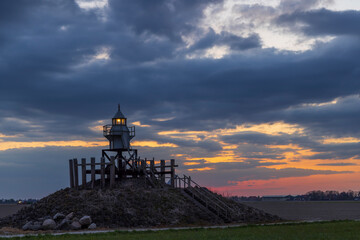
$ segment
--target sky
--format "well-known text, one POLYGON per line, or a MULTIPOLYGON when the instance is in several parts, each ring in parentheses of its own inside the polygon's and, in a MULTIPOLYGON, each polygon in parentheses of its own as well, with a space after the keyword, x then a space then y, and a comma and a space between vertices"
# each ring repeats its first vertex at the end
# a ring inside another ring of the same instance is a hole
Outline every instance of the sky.
POLYGON ((268 195, 301 194, 313 190, 359 191, 360 171, 360 40, 360 1, 348 0, 184 0, 55 0, 0 0, 0 198, 40 198, 69 185, 68 160, 72 158, 99 157, 108 143, 102 135, 102 126, 110 123, 119 103, 130 125, 136 125, 136 136, 131 143, 142 158, 175 159, 179 165, 177 173, 189 175, 200 184, 225 195, 258 196, 268 195))

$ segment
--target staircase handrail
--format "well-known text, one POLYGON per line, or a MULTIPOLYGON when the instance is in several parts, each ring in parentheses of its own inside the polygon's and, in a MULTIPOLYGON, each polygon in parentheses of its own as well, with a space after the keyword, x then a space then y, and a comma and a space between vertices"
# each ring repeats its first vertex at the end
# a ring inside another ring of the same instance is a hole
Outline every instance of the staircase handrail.
MULTIPOLYGON (((212 199, 210 198, 208 193, 204 194, 204 192, 199 189, 202 189, 198 187, 198 188, 190 186, 189 190, 190 189, 194 190, 198 193, 197 196, 198 198, 204 201, 205 201, 206 205, 207 204, 211 203, 209 204, 216 206, 211 208, 215 208, 213 209, 218 212, 218 216, 220 213, 221 212, 216 210, 222 210, 220 211, 224 212, 225 217, 228 217, 228 210, 224 208, 217 203, 212 199)), ((188 177, 184 175, 183 179, 177 176, 177 179, 184 182, 184 184, 186 184, 185 179, 189 179, 188 177)), ((198 186, 199 186, 196 182, 195 184, 198 186)))
POLYGON ((210 191, 206 189, 206 190, 194 181, 189 177, 188 178, 185 174, 184 177, 188 179, 189 179, 191 183, 192 183, 197 187, 205 194, 211 198, 216 200, 221 205, 229 211, 232 212, 234 212, 234 210, 230 207, 221 199, 216 195, 209 192, 210 191))

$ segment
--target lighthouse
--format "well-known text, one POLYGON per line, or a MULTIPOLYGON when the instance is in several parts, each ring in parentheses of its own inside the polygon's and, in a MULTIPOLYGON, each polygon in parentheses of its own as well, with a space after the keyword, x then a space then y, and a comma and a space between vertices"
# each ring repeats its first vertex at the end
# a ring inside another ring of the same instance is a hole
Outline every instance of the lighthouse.
POLYGON ((129 162, 137 159, 137 149, 133 149, 130 142, 135 136, 135 126, 127 127, 127 119, 121 111, 120 108, 120 103, 117 111, 112 119, 111 124, 105 125, 103 127, 103 136, 109 140, 109 149, 102 149, 102 156, 111 161, 111 154, 117 161, 117 167, 116 171, 120 174, 124 174, 129 167, 134 169, 133 164, 129 162))
POLYGON ((79 182, 79 167, 81 167, 81 179, 82 183, 81 188, 85 189, 89 187, 93 189, 99 183, 102 188, 108 187, 114 187, 116 180, 120 182, 127 179, 136 178, 143 178, 145 183, 153 187, 162 186, 166 186, 166 179, 170 179, 170 184, 173 188, 175 185, 175 160, 170 158, 169 165, 166 165, 166 160, 145 159, 141 159, 138 155, 138 150, 131 147, 131 141, 135 136, 135 126, 128 126, 127 119, 121 111, 119 104, 117 111, 111 120, 111 124, 103 125, 103 135, 109 142, 109 148, 102 150, 102 156, 97 164, 95 157, 92 157, 90 163, 86 163, 86 158, 81 158, 81 163, 78 162, 77 158, 71 159, 69 161, 70 183, 70 187, 78 189, 80 187, 79 182), (87 183, 86 175, 91 175, 91 184, 87 183), (91 165, 91 169, 86 168, 91 165))
POLYGON ((109 150, 126 151, 131 150, 130 143, 131 139, 135 137, 135 126, 129 127, 127 125, 127 119, 123 114, 120 109, 120 103, 118 106, 118 110, 112 119, 112 124, 110 124, 103 126, 103 134, 109 141, 109 150))

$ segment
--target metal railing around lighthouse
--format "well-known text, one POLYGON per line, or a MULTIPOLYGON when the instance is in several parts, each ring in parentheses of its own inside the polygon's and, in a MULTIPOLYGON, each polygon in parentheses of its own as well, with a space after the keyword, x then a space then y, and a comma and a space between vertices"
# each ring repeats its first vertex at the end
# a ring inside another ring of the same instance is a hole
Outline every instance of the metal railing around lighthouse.
MULTIPOLYGON (((112 127, 113 129, 113 125, 109 124, 104 126, 103 127, 103 134, 105 137, 112 134, 113 132, 112 127)), ((129 136, 131 137, 135 137, 135 126, 130 126, 128 127, 129 131, 129 136)), ((122 130, 118 132, 120 133, 124 131, 122 131, 122 130)))

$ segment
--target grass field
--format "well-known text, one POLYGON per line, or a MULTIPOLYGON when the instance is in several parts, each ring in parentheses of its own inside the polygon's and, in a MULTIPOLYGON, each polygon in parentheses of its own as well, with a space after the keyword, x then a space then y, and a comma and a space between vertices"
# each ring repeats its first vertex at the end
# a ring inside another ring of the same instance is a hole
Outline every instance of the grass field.
POLYGON ((22 208, 26 206, 29 206, 27 205, 8 204, 0 204, 0 218, 10 215, 11 215, 15 213, 21 209, 22 208))
MULTIPOLYGON (((360 222, 354 221, 342 221, 340 222, 331 222, 313 223, 257 226, 250 226, 221 229, 205 229, 183 230, 176 230, 136 232, 121 232, 94 234, 82 235, 72 235, 50 236, 49 235, 33 237, 25 237, 26 240, 34 239, 39 240, 73 240, 93 240, 97 239, 102 240, 113 240, 117 239, 126 240, 148 239, 155 240, 189 240, 193 239, 206 240, 228 240, 242 239, 251 240, 260 240, 273 239, 280 240, 285 239, 298 240, 302 239, 311 240, 323 239, 330 240, 343 240, 360 239, 360 222)), ((14 238, 17 239, 25 239, 23 238, 14 238)))
POLYGON ((242 202, 246 205, 260 209, 268 213, 274 214, 288 220, 324 220, 328 221, 335 220, 355 220, 360 219, 360 201, 259 201, 257 202, 242 202))

